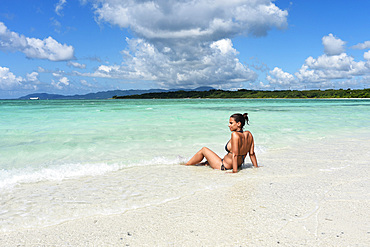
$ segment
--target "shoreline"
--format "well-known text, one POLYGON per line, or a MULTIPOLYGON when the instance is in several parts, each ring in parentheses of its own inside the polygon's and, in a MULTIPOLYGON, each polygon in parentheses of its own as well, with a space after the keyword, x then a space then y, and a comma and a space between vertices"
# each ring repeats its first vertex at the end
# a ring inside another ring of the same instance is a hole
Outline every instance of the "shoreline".
MULTIPOLYGON (((308 146, 306 150, 297 150, 293 147, 285 150, 276 150, 259 156, 259 163, 263 166, 257 169, 246 169, 236 174, 218 174, 233 182, 233 176, 247 179, 237 179, 228 187, 201 191, 170 201, 158 205, 129 210, 123 213, 105 216, 95 216, 69 221, 53 226, 27 229, 4 233, 0 233, 0 245, 5 246, 19 245, 24 246, 44 245, 101 246, 113 245, 134 246, 188 246, 192 245, 213 246, 296 246, 300 245, 313 246, 366 246, 370 240, 369 203, 370 185, 368 164, 370 143, 363 136, 343 139, 325 139, 308 146)), ((188 167, 202 173, 201 167, 188 167)))
POLYGON ((0 101, 23 101, 27 102, 50 101, 98 101, 119 100, 181 100, 185 99, 194 100, 204 99, 227 100, 244 99, 253 100, 308 100, 370 100, 370 98, 345 98, 347 97, 339 98, 302 98, 268 98, 235 98, 209 98, 205 97, 195 98, 186 97, 184 98, 115 98, 93 99, 41 99, 34 101, 36 100, 22 99, 0 99, 0 101))
MULTIPOLYGON (((114 99, 116 100, 128 100, 126 99, 133 100, 154 100, 152 99, 159 100, 180 100, 187 99, 191 100, 208 99, 222 100, 227 99, 227 100, 242 99, 259 100, 263 100, 267 99, 268 100, 272 99, 272 100, 276 99, 281 100, 302 100, 300 99, 309 100, 343 100, 341 99, 350 100, 370 100, 370 98, 151 98, 141 98, 143 99, 137 98, 131 98, 133 99, 128 98, 125 98, 121 99, 114 99)), ((105 99, 105 100, 109 100, 113 99, 113 98, 109 99, 105 99)))

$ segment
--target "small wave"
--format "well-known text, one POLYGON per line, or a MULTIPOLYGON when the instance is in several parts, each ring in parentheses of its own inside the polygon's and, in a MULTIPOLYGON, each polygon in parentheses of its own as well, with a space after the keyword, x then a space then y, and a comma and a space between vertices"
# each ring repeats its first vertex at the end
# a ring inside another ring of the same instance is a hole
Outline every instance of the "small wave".
POLYGON ((140 160, 142 161, 123 164, 118 162, 111 164, 106 163, 88 164, 83 164, 79 163, 58 165, 40 168, 28 168, 5 170, 0 170, 0 189, 6 189, 11 188, 19 184, 42 182, 43 181, 59 181, 69 179, 74 179, 87 176, 98 176, 103 175, 109 172, 114 172, 122 169, 143 166, 169 165, 178 164, 187 160, 185 157, 179 156, 171 159, 163 156, 159 156, 149 160, 140 160))
POLYGON ((93 176, 102 175, 107 172, 116 171, 122 168, 122 166, 117 164, 109 164, 103 163, 101 164, 65 164, 52 167, 38 169, 23 168, 25 169, 13 169, 9 171, 5 170, 1 170, 0 181, 0 189, 12 187, 18 184, 27 183, 32 183, 44 181, 58 181, 66 179, 71 179, 86 176, 93 176))

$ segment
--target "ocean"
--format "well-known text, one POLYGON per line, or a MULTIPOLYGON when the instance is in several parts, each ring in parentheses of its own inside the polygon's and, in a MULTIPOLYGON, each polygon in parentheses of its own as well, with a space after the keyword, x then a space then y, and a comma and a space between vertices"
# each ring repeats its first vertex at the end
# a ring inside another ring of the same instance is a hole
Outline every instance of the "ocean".
MULTIPOLYGON (((146 100, 0 100, 0 231, 4 232, 35 227, 42 227, 84 217, 123 213, 130 209, 158 206, 166 202, 194 194, 198 191, 211 190, 232 185, 236 182, 256 175, 248 157, 244 168, 237 174, 229 174, 206 167, 187 167, 178 164, 186 161, 203 146, 207 146, 221 156, 225 155, 224 146, 231 136, 228 127, 229 116, 235 113, 249 113, 250 123, 245 129, 250 130, 255 138, 255 150, 259 165, 266 169, 273 165, 278 166, 279 162, 264 161, 264 157, 291 149, 309 152, 308 146, 318 142, 338 140, 350 140, 355 137, 366 141, 370 140, 370 100, 366 99, 183 99, 165 100, 154 99, 146 100)), ((344 147, 337 152, 347 152, 344 147)), ((327 164, 332 168, 336 164, 327 164)))

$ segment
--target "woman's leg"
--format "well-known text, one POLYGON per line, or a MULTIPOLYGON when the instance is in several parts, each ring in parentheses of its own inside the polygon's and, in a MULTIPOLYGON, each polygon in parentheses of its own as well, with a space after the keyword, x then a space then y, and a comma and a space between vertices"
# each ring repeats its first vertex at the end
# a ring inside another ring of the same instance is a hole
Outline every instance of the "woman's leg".
POLYGON ((205 158, 207 159, 208 163, 212 168, 216 169, 220 169, 221 163, 221 158, 215 153, 208 148, 206 147, 204 147, 196 153, 186 164, 187 165, 194 165, 198 164, 205 158))

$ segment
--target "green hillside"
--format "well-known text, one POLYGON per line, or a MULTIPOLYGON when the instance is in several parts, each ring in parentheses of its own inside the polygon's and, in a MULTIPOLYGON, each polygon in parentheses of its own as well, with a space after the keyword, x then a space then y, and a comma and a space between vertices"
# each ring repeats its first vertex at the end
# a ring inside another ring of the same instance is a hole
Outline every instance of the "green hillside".
POLYGON ((211 90, 209 91, 176 91, 172 92, 150 93, 143 94, 139 95, 119 96, 114 96, 113 99, 154 99, 152 98, 161 99, 191 98, 370 98, 370 89, 353 90, 349 89, 345 90, 342 89, 336 90, 331 89, 327 90, 309 90, 303 91, 293 90, 271 91, 261 91, 241 89, 237 91, 211 90))

